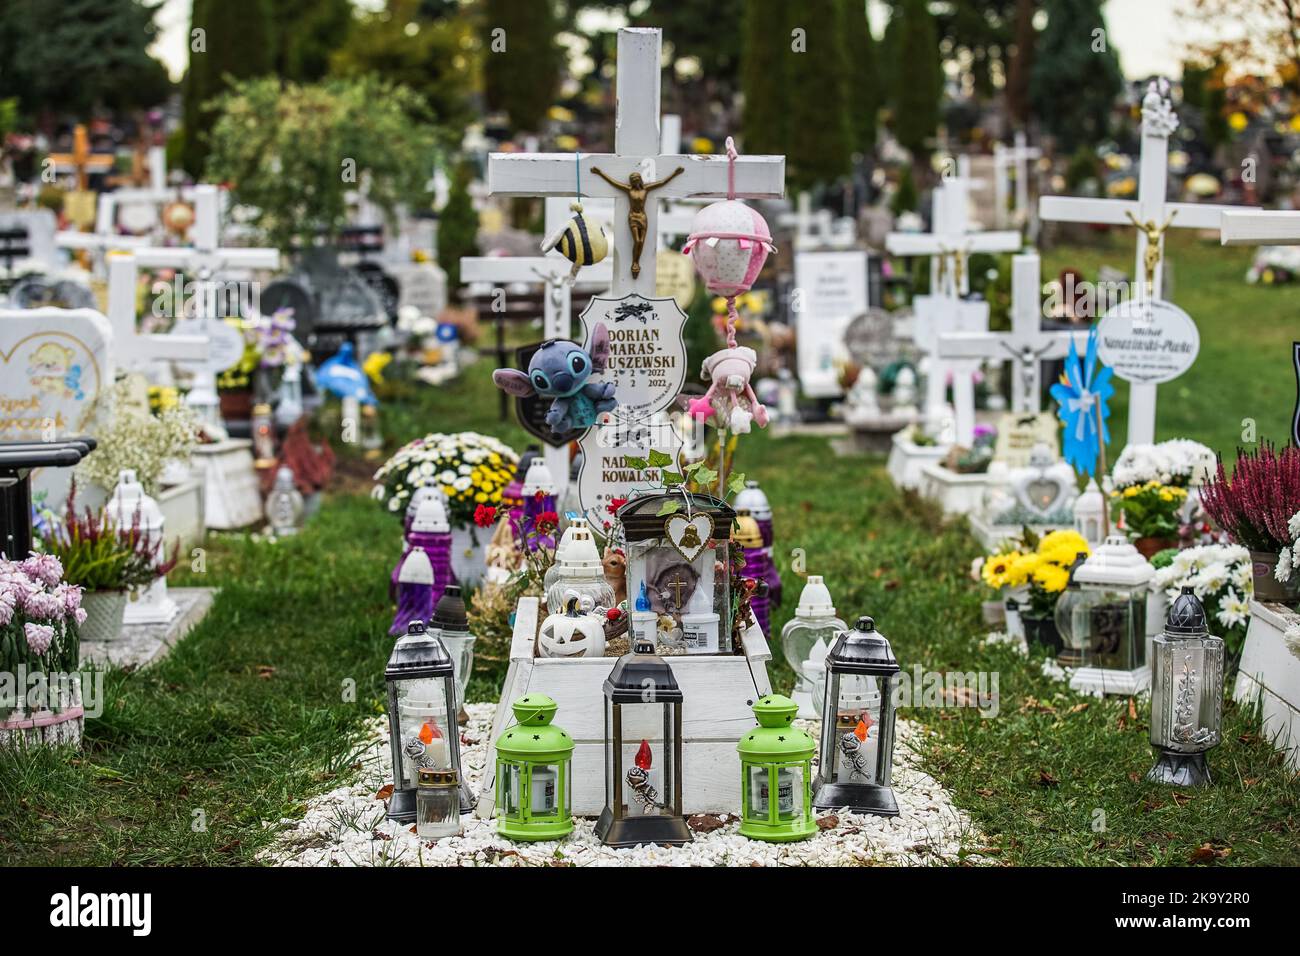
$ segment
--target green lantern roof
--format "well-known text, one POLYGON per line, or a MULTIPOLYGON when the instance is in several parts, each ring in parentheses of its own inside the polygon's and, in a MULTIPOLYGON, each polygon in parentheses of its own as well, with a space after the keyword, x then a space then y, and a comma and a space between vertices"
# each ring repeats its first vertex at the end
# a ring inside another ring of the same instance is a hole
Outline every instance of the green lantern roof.
POLYGON ((779 761, 795 761, 809 758, 816 750, 816 739, 806 731, 792 726, 798 711, 798 705, 791 699, 782 695, 770 694, 758 700, 752 707, 759 726, 743 734, 736 748, 742 757, 764 762, 779 761))
POLYGON ((496 744, 498 752, 504 757, 534 760, 545 759, 560 759, 571 755, 574 745, 572 738, 561 728, 550 723, 559 708, 555 701, 546 695, 530 694, 513 702, 512 709, 517 722, 506 729, 498 739, 496 744))

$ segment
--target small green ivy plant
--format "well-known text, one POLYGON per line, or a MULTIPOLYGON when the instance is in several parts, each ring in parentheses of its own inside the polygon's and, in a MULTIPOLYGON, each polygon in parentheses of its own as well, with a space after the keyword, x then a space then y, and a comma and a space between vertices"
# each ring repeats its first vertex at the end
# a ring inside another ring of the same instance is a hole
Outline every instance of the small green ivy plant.
MULTIPOLYGON (((671 470, 670 466, 675 464, 674 456, 652 448, 647 457, 625 456, 624 461, 625 467, 638 469, 659 468, 664 489, 668 491, 690 484, 697 489, 707 488, 718 481, 719 476, 717 471, 708 467, 703 460, 684 465, 678 470, 671 470)), ((725 488, 719 496, 723 501, 745 488, 745 475, 739 471, 728 476, 725 488)), ((659 511, 658 516, 665 516, 678 512, 683 505, 680 501, 673 499, 664 502, 659 511)))

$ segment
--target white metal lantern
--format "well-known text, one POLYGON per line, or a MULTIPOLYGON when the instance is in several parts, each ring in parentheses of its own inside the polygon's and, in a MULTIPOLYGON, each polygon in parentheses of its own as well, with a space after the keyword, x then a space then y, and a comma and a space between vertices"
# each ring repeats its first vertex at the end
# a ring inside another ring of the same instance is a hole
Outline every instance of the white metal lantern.
POLYGON ((1089 478, 1086 488, 1076 499, 1073 508, 1074 528, 1087 542, 1091 548, 1096 549, 1104 541, 1106 524, 1106 501, 1094 478, 1089 478))
POLYGON ((385 670, 387 687, 394 788, 388 803, 388 818, 409 824, 415 820, 418 777, 420 769, 454 771, 461 777, 461 810, 468 810, 472 805, 461 771, 458 730, 455 719, 458 707, 453 663, 440 639, 418 620, 410 623, 408 632, 396 642, 385 670))
POLYGON ((270 529, 275 536, 282 537, 296 534, 302 528, 304 512, 304 503, 302 495, 297 489, 292 468, 282 465, 277 471, 275 481, 265 504, 265 513, 270 529))
MULTIPOLYGON (((125 469, 119 472, 119 480, 104 510, 105 516, 124 533, 136 530, 149 548, 155 568, 164 563, 165 519, 157 502, 145 492, 133 469, 125 469)), ((168 596, 165 576, 159 576, 128 603, 123 621, 126 624, 157 624, 170 622, 178 612, 177 604, 168 596)))
POLYGON ((819 666, 824 677, 825 656, 838 634, 848 629, 844 621, 838 618, 829 592, 821 575, 810 575, 801 592, 795 615, 784 627, 781 636, 782 650, 788 664, 797 677, 792 699, 799 705, 799 718, 814 719, 820 714, 813 707, 815 673, 819 666), (815 649, 820 648, 821 661, 817 664, 811 661, 815 649))
POLYGON ((1163 632, 1154 639, 1150 738, 1159 753, 1156 762, 1147 774, 1147 780, 1180 787, 1209 785, 1212 781, 1204 754, 1221 742, 1221 729, 1225 649, 1224 640, 1209 634, 1205 610, 1192 588, 1186 586, 1170 607, 1163 632))
POLYGON ((222 421, 215 373, 208 370, 195 370, 192 385, 184 400, 184 404, 195 413, 201 424, 222 428, 222 421))
POLYGON ((827 657, 827 684, 823 706, 818 777, 814 805, 820 809, 848 808, 852 812, 889 816, 898 816, 899 810, 892 788, 892 755, 895 727, 893 688, 900 669, 887 639, 876 630, 873 619, 860 616, 853 629, 840 632, 827 657))
POLYGON ((1067 589, 1058 603, 1055 618, 1065 649, 1076 654, 1081 665, 1070 681, 1070 688, 1087 693, 1132 695, 1150 687, 1150 673, 1146 652, 1146 609, 1150 583, 1156 571, 1124 536, 1112 535, 1074 570, 1071 581, 1077 588, 1067 589))
POLYGON ((552 612, 563 613, 567 606, 565 598, 569 592, 575 593, 579 601, 578 610, 602 614, 617 604, 614 589, 606 578, 600 553, 587 521, 581 518, 574 518, 561 537, 556 550, 554 564, 545 572, 544 583, 547 608, 552 612))

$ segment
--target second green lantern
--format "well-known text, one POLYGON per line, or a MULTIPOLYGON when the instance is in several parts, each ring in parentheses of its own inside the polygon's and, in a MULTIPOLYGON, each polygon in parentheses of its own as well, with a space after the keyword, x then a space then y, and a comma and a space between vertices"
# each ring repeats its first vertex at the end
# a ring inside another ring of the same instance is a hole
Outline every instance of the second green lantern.
POLYGON ((816 749, 816 739, 806 731, 792 727, 799 706, 791 699, 780 695, 768 695, 758 700, 752 708, 760 726, 742 735, 737 747, 741 762, 743 803, 741 834, 749 838, 771 842, 790 842, 809 838, 818 831, 811 798, 811 762, 816 749))
POLYGON ((571 760, 574 747, 572 739, 565 731, 551 723, 557 709, 556 701, 544 695, 531 694, 515 701, 511 706, 517 723, 506 730, 496 742, 496 786, 497 832, 508 838, 521 841, 559 840, 569 834, 573 828, 570 793, 571 760))

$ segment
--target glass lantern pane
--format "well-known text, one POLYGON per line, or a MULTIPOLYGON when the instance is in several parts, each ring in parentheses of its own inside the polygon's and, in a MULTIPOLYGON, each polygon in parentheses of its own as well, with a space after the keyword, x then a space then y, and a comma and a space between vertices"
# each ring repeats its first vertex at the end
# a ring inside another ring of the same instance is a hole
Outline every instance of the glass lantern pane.
POLYGON ((834 738, 834 778, 841 783, 869 783, 874 781, 876 768, 876 754, 880 737, 881 696, 874 676, 853 674, 842 676, 839 681, 834 738))
POLYGON ((1224 651, 1222 642, 1218 638, 1169 640, 1163 637, 1156 637, 1154 645, 1156 680, 1152 698, 1152 742, 1158 746, 1178 752, 1195 753, 1210 749, 1220 742, 1224 651))
POLYGON ((532 766, 530 781, 530 812, 533 817, 558 815, 559 773, 556 765, 542 765, 532 766))
POLYGON ((781 768, 779 772, 778 787, 778 819, 785 821, 801 818, 804 814, 807 785, 803 764, 797 764, 781 768))
POLYGON ((661 704, 622 704, 621 709, 622 724, 621 757, 621 779, 617 782, 628 816, 661 815, 668 812, 665 806, 673 800, 671 757, 666 753, 664 737, 666 706, 661 704))
POLYGON ((498 802, 504 815, 515 816, 519 815, 520 804, 519 800, 520 790, 520 767, 513 763, 503 764, 501 777, 498 782, 498 802))
POLYGON ((1137 591, 1111 590, 1091 592, 1075 613, 1073 618, 1083 624, 1084 665, 1088 666, 1122 670, 1133 670, 1145 664, 1146 590, 1137 591))
POLYGON ((716 547, 707 547, 689 563, 665 537, 629 543, 627 557, 628 601, 634 603, 644 582, 652 610, 661 616, 657 640, 661 647, 696 654, 730 653, 729 628, 730 595, 728 572, 724 561, 721 573, 715 573, 715 564, 722 551, 716 547))
POLYGON ((809 620, 805 621, 795 618, 788 622, 782 632, 782 652, 788 664, 795 674, 797 691, 814 697, 814 707, 821 696, 814 686, 818 681, 825 683, 825 668, 824 661, 820 663, 810 661, 811 651, 820 644, 825 650, 834 644, 838 629, 843 630, 843 623, 831 618, 823 621, 809 620))
POLYGON ((416 786, 419 768, 446 770, 453 768, 445 686, 444 680, 431 677, 397 682, 396 692, 401 740, 402 769, 401 778, 409 788, 416 786))

